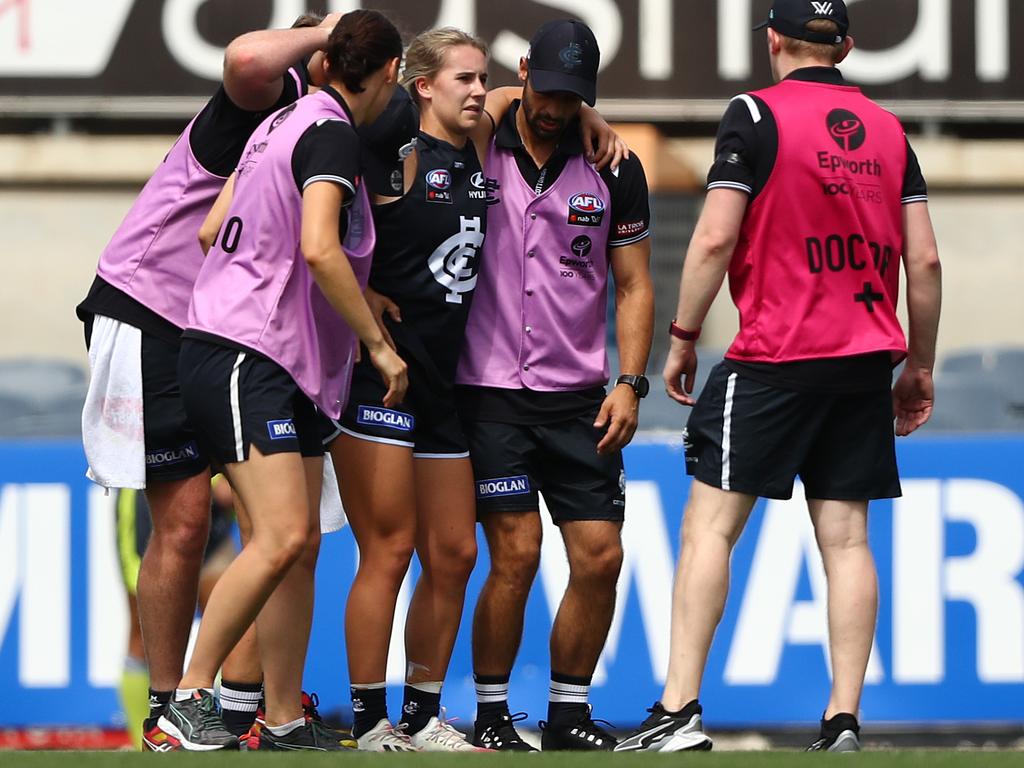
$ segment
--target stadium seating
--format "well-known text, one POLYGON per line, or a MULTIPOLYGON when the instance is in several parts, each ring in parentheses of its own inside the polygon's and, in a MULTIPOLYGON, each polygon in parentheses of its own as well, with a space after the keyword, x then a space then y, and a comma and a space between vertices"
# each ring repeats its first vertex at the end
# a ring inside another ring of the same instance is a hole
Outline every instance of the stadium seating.
POLYGON ((1003 346, 970 348, 947 354, 940 360, 936 375, 936 409, 925 429, 931 431, 1024 431, 1024 347, 1003 346))
POLYGON ((0 438, 70 438, 79 437, 81 430, 81 413, 88 385, 87 373, 80 365, 64 360, 25 358, 0 359, 0 438))

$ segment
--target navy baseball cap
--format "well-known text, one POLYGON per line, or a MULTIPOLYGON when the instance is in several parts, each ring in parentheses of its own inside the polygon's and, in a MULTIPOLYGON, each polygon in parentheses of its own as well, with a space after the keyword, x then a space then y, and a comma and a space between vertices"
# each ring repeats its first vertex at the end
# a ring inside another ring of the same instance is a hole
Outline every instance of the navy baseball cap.
POLYGON ((535 91, 543 93, 560 91, 574 93, 590 106, 595 105, 600 53, 598 43, 590 28, 578 20, 559 20, 546 23, 538 29, 531 41, 528 55, 530 82, 535 91))
POLYGON ((815 43, 834 44, 842 43, 846 36, 849 28, 848 12, 844 0, 774 0, 767 20, 754 28, 754 31, 769 27, 788 37, 815 43), (833 21, 838 25, 838 36, 806 29, 808 23, 818 19, 833 21))

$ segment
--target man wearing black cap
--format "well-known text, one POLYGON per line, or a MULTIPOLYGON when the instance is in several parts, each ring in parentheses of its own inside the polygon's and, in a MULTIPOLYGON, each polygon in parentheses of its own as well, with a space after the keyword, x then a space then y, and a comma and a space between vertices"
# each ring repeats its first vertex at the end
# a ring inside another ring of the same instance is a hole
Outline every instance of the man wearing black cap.
POLYGON ((812 751, 859 751, 858 711, 877 615, 877 576, 867 537, 868 501, 900 496, 892 418, 898 435, 908 435, 929 419, 933 398, 932 374, 941 296, 940 264, 928 211, 926 184, 899 121, 846 83, 836 67, 854 47, 844 1, 776 0, 764 25, 775 87, 734 98, 720 125, 706 203, 687 253, 664 379, 670 398, 694 408, 686 428, 686 469, 694 478, 684 518, 681 551, 674 589, 670 662, 664 694, 642 726, 619 745, 619 751, 708 750, 712 741, 704 734, 698 695, 713 634, 723 612, 728 588, 730 554, 758 497, 791 499, 796 475, 801 478, 827 581, 831 692, 812 751), (740 331, 696 403, 691 396, 697 361, 695 346, 702 322, 728 270, 732 296, 740 312, 740 331), (906 271, 909 344, 897 318, 899 260, 906 271), (892 366, 905 359, 906 366, 892 389, 892 366))
POLYGON ((487 538, 492 566, 476 607, 473 631, 474 671, 479 699, 474 744, 500 750, 531 750, 516 734, 508 704, 509 680, 521 638, 525 606, 541 556, 540 493, 563 537, 571 575, 551 633, 551 676, 548 719, 543 725, 543 749, 611 750, 617 741, 590 718, 589 686, 614 613, 616 584, 622 562, 621 529, 625 505, 625 478, 621 452, 636 428, 639 399, 647 393, 645 373, 653 326, 653 291, 649 274, 649 205, 643 168, 634 156, 615 170, 597 170, 585 159, 576 121, 582 102, 595 103, 599 50, 592 31, 576 20, 547 23, 534 35, 529 54, 519 63, 524 92, 498 126, 489 151, 487 174, 497 180, 496 198, 488 213, 488 231, 457 380, 476 482, 477 512, 487 538), (617 327, 622 375, 608 394, 606 308, 609 270, 615 278, 617 327))

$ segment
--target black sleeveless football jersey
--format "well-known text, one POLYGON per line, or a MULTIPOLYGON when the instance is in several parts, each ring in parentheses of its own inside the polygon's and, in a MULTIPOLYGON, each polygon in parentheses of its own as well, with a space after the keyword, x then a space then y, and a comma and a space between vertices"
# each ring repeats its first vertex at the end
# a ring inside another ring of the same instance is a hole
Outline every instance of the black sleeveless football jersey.
POLYGON ((454 379, 485 238, 488 189, 473 143, 468 141, 462 150, 420 131, 416 139, 417 173, 407 194, 393 202, 374 206, 377 242, 369 280, 371 288, 393 300, 401 309, 402 323, 386 322, 400 352, 414 357, 421 364, 436 371, 444 385, 450 386, 454 379))

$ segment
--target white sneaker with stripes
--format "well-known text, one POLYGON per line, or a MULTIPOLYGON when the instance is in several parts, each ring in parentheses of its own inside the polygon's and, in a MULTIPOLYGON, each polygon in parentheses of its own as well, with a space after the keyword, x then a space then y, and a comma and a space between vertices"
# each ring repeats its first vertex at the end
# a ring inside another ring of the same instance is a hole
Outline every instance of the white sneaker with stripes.
POLYGON ((442 708, 440 716, 432 717, 425 727, 410 737, 411 744, 420 751, 427 752, 489 752, 493 750, 475 746, 468 741, 466 736, 452 726, 446 718, 444 708, 442 708))
POLYGON ((420 750, 411 743, 410 737, 404 733, 404 725, 395 727, 386 719, 381 719, 374 728, 366 732, 357 739, 357 748, 362 751, 379 752, 413 752, 420 750))

